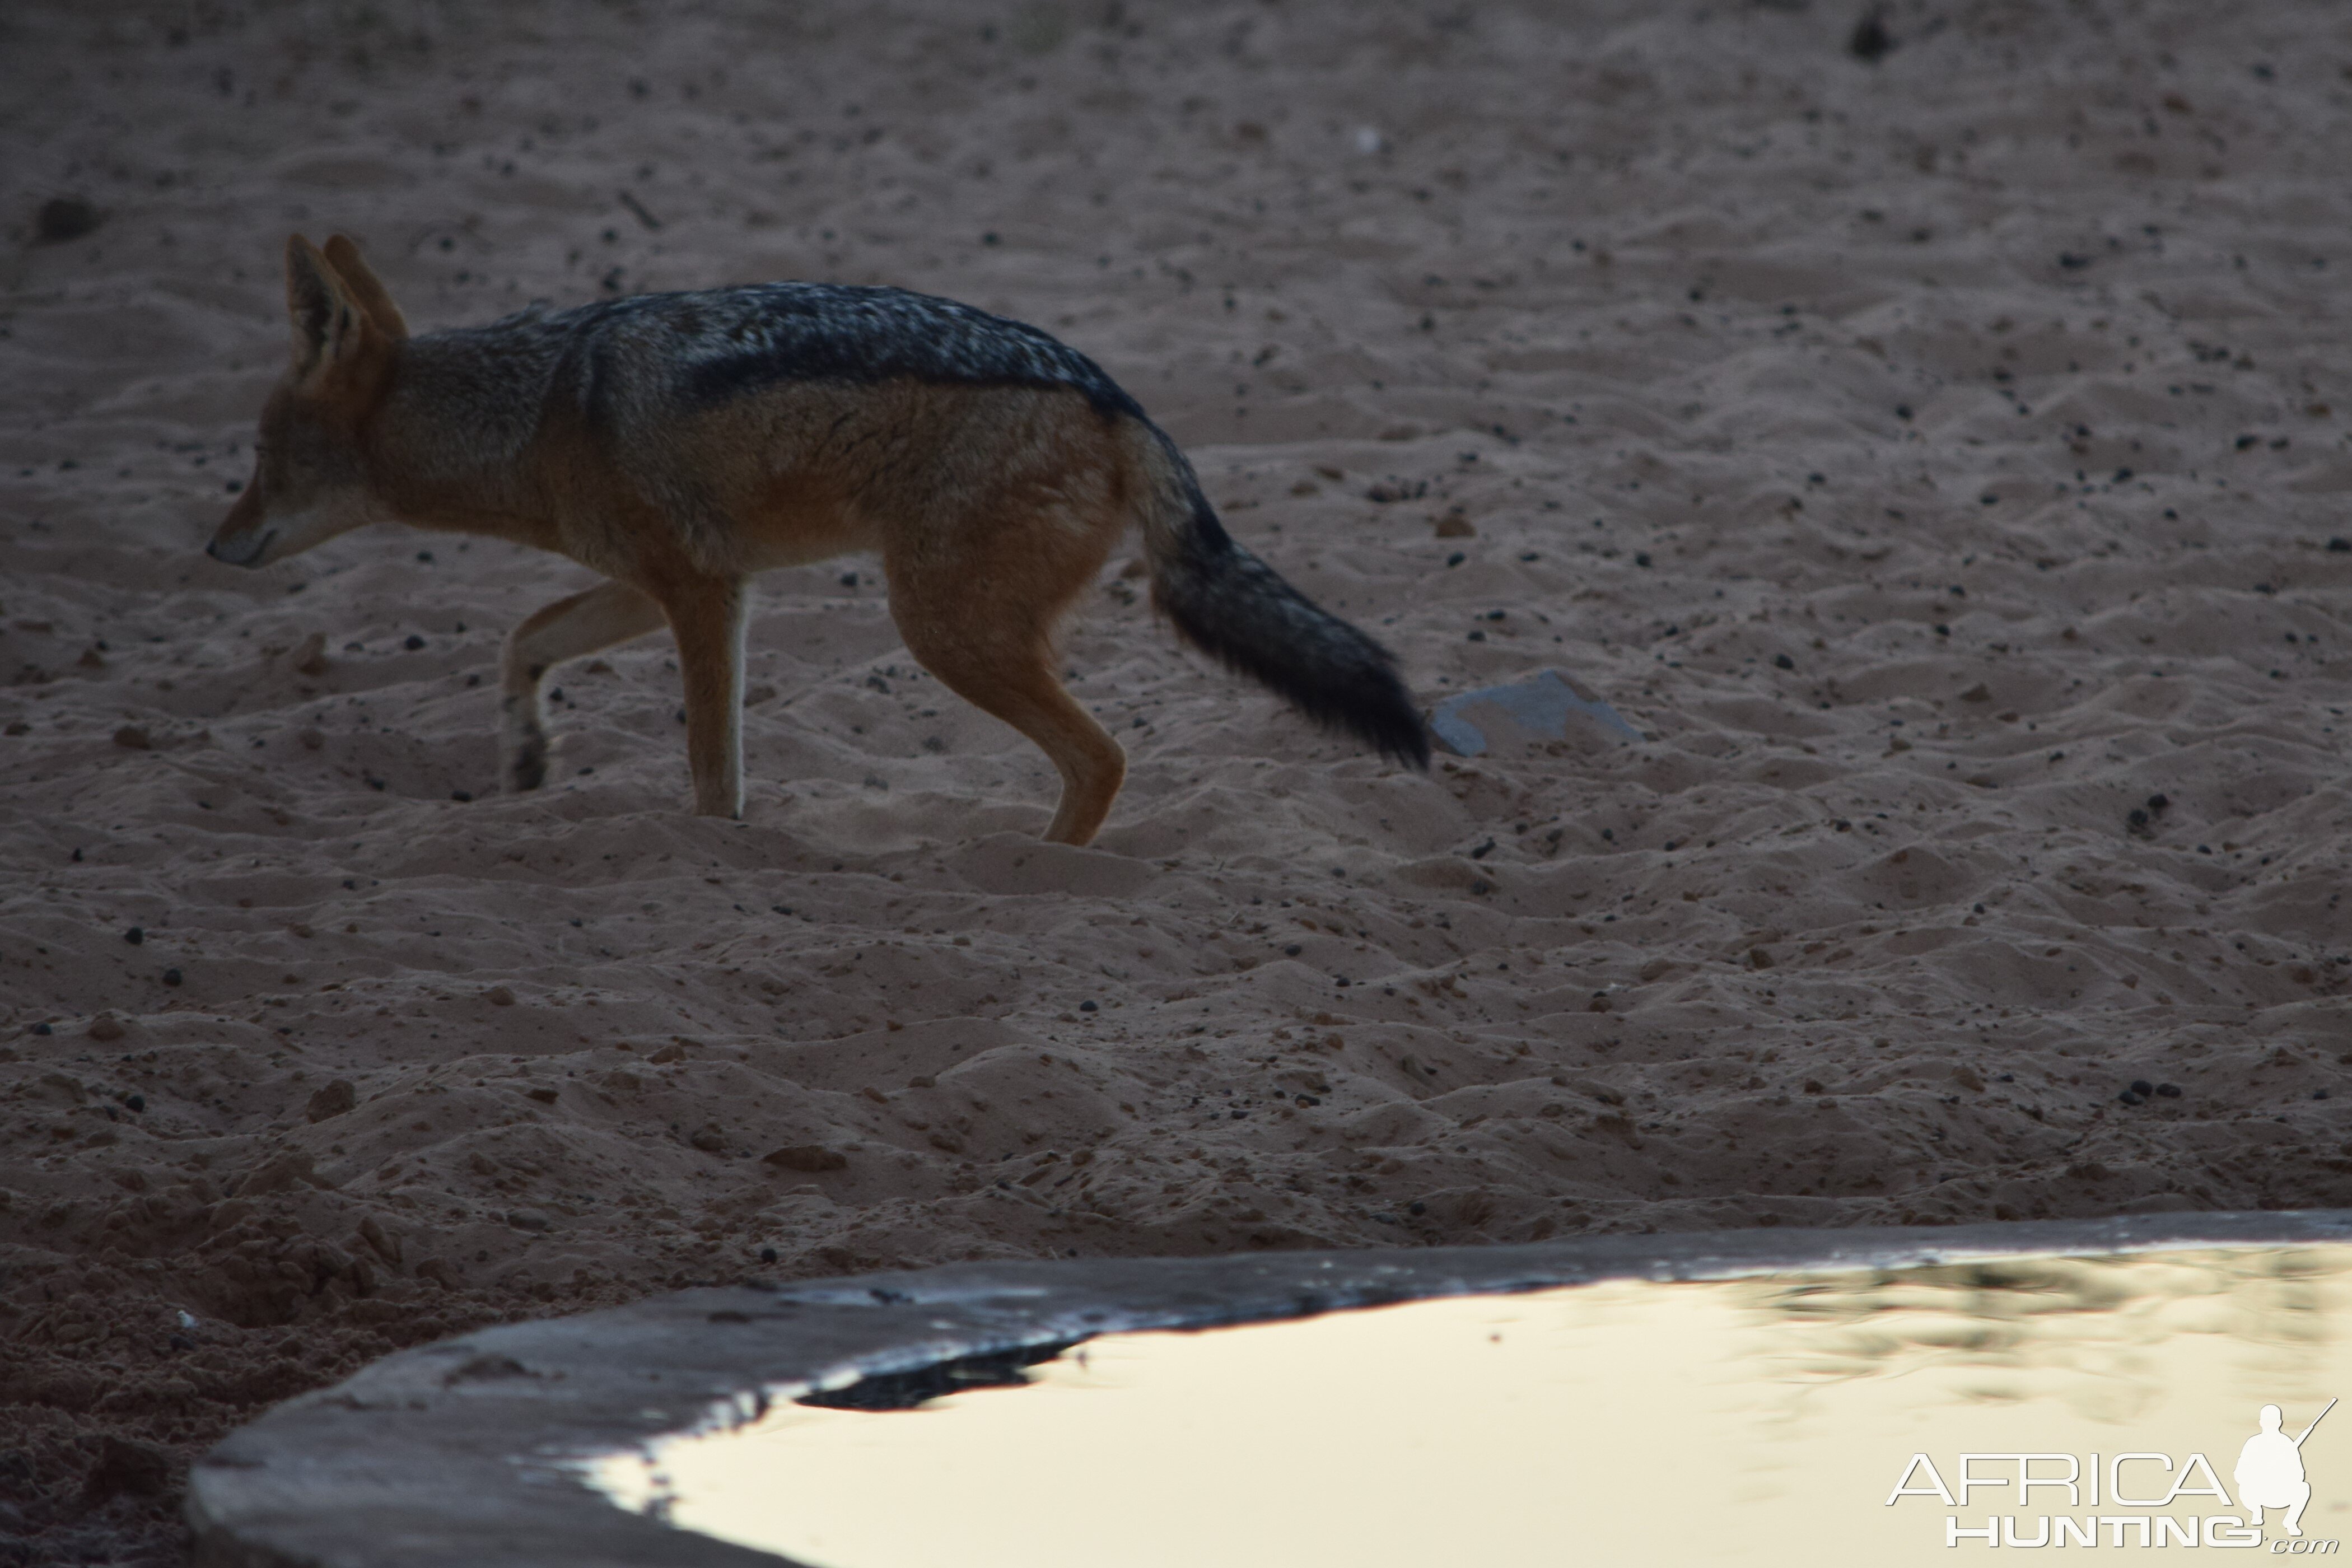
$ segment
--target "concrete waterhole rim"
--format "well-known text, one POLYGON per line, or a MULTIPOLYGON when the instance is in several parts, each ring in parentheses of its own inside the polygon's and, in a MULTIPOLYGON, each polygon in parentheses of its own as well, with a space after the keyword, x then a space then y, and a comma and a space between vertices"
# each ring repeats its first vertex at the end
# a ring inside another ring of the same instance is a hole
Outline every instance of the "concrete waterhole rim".
POLYGON ((1200 1258, 977 1263, 829 1279, 688 1289, 597 1312, 491 1328, 384 1357, 340 1384, 295 1398, 233 1434, 193 1467, 186 1505, 199 1568, 394 1568, 462 1563, 488 1568, 771 1568, 788 1560, 657 1522, 617 1507, 586 1485, 575 1462, 684 1431, 719 1429, 754 1416, 767 1399, 972 1357, 1045 1349, 1109 1332, 1216 1327, 1438 1297, 1508 1293, 1613 1279, 1715 1280, 1791 1273, 1957 1264, 2035 1255, 2093 1257, 2189 1248, 2352 1243, 2352 1210, 2130 1216, 1965 1226, 1602 1236, 1513 1246, 1300 1252, 1200 1258))

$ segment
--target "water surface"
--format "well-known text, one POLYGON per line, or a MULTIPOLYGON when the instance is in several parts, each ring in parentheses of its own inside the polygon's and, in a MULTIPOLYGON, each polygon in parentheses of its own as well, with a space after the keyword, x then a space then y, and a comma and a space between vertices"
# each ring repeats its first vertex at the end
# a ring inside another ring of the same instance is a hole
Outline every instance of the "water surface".
POLYGON ((1520 1295, 1454 1298, 1262 1325, 1101 1336, 1012 1375, 1026 1382, 953 1393, 898 1411, 779 1404, 754 1424, 601 1460, 595 1480, 619 1505, 824 1568, 1222 1568, 1683 1562, 1769 1564, 1952 1563, 1958 1552, 2032 1546, 2121 1553, 2181 1548, 2326 1554, 2352 1520, 2352 1410, 2335 1413, 2298 1449, 2312 1493, 2296 1539, 2273 1506, 2257 1537, 2234 1470, 2265 1405, 2278 1405, 2290 1439, 2352 1384, 2352 1247, 2188 1251, 2112 1258, 2014 1258, 1979 1264, 1704 1282, 1612 1282, 1520 1295))

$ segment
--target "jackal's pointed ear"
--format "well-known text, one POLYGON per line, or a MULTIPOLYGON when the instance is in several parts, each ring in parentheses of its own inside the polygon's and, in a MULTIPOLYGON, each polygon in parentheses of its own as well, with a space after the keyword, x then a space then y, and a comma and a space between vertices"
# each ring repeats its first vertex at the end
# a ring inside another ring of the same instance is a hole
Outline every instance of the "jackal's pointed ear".
POLYGON ((339 233, 329 239, 323 248, 323 258, 345 285, 351 297, 364 311, 378 331, 395 342, 408 336, 404 320, 383 284, 366 264, 355 241, 339 233))
POLYGON ((365 324, 362 310, 320 252, 299 234, 289 237, 286 251, 288 302, 293 339, 293 356, 296 371, 307 374, 352 356, 358 349, 365 324))

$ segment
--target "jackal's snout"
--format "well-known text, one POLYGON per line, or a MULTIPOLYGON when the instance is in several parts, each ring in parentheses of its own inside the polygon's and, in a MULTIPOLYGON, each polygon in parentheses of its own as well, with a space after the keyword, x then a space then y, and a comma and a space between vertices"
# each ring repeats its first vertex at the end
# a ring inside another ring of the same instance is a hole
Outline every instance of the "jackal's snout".
POLYGON ((261 500, 260 475, 257 470, 205 547, 208 556, 226 564, 255 568, 266 563, 271 543, 278 532, 261 500))
POLYGON ((211 558, 227 564, 254 568, 265 563, 269 544, 275 537, 275 531, 266 529, 247 531, 232 535, 225 529, 206 544, 206 552, 211 558))

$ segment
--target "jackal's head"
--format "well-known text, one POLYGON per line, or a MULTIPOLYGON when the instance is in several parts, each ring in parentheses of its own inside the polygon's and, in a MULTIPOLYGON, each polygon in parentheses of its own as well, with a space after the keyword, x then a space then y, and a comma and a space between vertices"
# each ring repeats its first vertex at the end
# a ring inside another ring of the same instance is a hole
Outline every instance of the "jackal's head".
POLYGON ((261 413, 253 476, 207 546, 207 554, 224 563, 253 568, 299 552, 342 532, 387 516, 368 490, 362 434, 387 384, 407 330, 400 313, 350 238, 337 234, 321 251, 296 234, 286 248, 288 303, 293 335, 293 357, 261 413))

